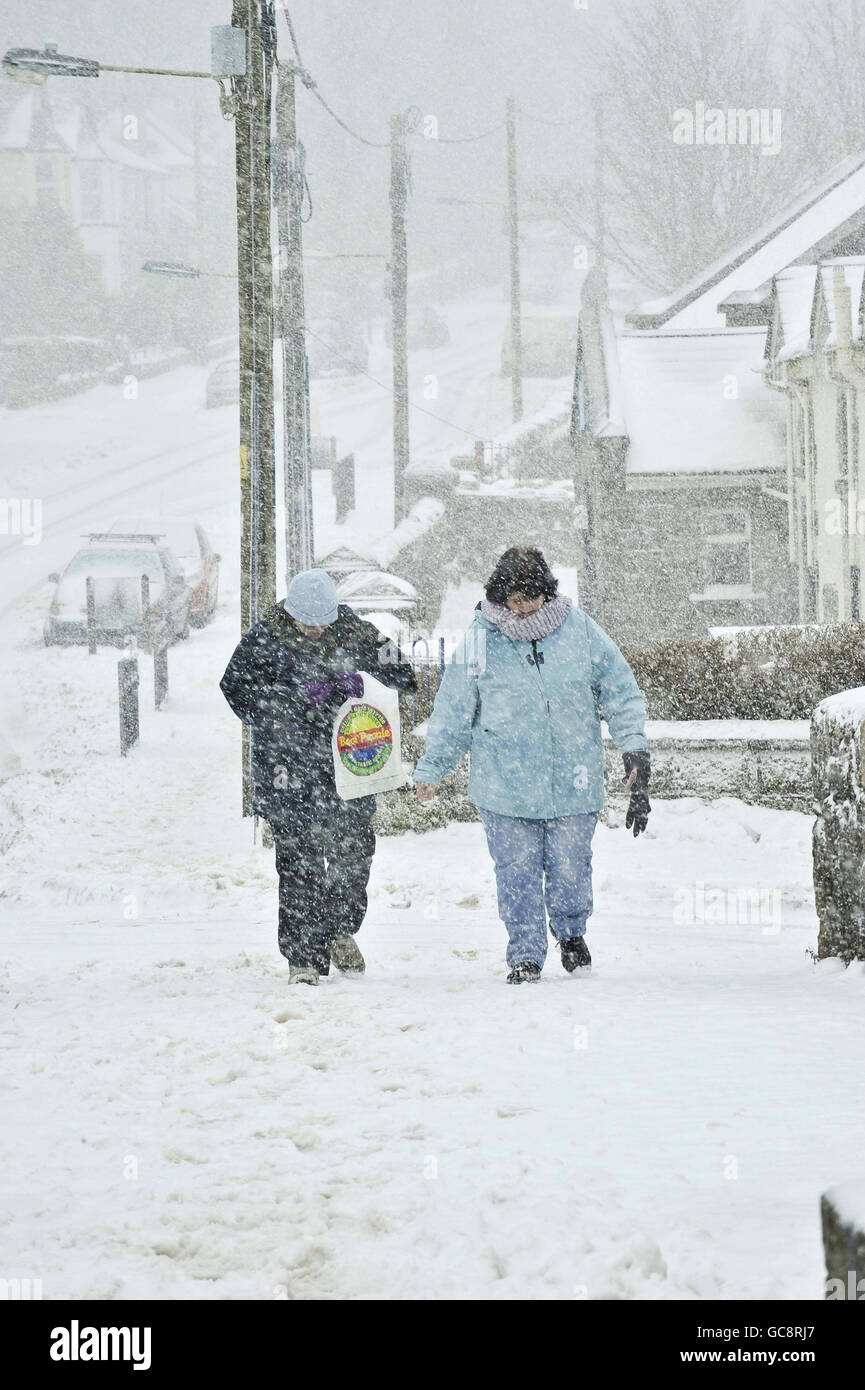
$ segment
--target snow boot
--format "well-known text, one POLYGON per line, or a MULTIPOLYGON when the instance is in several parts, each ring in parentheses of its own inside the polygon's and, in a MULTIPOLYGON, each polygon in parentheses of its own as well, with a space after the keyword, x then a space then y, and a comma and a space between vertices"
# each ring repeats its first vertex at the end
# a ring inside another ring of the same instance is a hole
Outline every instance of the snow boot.
POLYGON ((524 982, 539 982, 541 977, 541 969, 535 962, 523 961, 516 964, 507 976, 507 983, 518 984, 524 982))
POLYGON ((343 973, 360 974, 365 971, 365 963, 364 958, 353 936, 350 935, 334 939, 330 946, 330 957, 334 966, 343 973))
POLYGON ((558 943, 560 948, 562 964, 565 970, 570 973, 577 971, 584 973, 591 973, 591 957, 589 949, 583 936, 579 936, 562 940, 558 943))
POLYGON ((308 966, 290 967, 289 983, 293 985, 301 983, 318 986, 319 981, 319 973, 315 968, 308 966))

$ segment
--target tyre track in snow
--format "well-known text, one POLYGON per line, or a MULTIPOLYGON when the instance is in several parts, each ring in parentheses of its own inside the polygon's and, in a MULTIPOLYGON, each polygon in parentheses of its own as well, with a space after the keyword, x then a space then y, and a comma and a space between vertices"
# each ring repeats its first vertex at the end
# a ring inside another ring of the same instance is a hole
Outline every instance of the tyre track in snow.
MULTIPOLYGON (((86 482, 77 483, 43 500, 49 504, 58 498, 91 492, 95 494, 88 503, 64 514, 41 528, 42 536, 60 533, 69 523, 93 510, 123 498, 217 458, 223 457, 232 447, 230 440, 225 440, 223 445, 177 463, 165 471, 139 478, 128 486, 108 492, 98 491, 106 480, 105 475, 86 482)), ((152 462, 177 456, 181 458, 196 444, 192 443, 172 449, 164 450, 128 464, 112 472, 111 479, 134 472, 152 462)), ((26 585, 0 606, 0 619, 9 614, 24 597, 28 596, 44 584, 45 578, 41 575, 34 583, 26 585)), ((24 547, 17 537, 0 548, 0 564, 20 556, 24 547)), ((208 439, 208 443, 222 436, 218 435, 208 439)))

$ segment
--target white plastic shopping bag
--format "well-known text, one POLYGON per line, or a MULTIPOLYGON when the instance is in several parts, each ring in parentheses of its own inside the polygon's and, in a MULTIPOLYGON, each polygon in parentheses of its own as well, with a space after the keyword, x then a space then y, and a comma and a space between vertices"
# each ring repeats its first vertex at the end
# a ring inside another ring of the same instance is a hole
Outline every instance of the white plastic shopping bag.
POLYGON ((386 686, 367 673, 361 672, 364 688, 362 698, 351 697, 342 704, 335 717, 332 740, 336 789, 341 799, 347 800, 395 789, 404 785, 408 779, 402 764, 398 691, 386 686))

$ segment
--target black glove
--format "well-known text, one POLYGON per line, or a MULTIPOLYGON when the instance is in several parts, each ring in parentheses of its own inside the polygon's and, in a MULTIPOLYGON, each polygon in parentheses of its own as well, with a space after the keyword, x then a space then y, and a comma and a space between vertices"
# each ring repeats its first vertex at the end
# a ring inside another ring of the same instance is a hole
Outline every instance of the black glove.
POLYGON ((631 788, 631 795, 625 823, 628 830, 633 826, 634 838, 646 830, 648 818, 651 809, 648 792, 651 769, 649 751, 623 752, 625 775, 622 781, 627 782, 631 773, 636 769, 636 777, 631 788))

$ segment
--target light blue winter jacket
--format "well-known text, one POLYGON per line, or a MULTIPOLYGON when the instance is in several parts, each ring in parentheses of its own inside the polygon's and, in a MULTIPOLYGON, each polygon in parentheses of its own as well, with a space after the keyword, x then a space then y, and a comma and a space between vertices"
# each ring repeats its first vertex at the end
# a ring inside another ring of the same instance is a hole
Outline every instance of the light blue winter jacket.
POLYGON ((479 605, 474 620, 446 670, 428 724, 426 750, 415 770, 416 781, 434 783, 456 767, 466 752, 471 752, 468 797, 476 806, 506 815, 542 819, 600 811, 604 802, 604 759, 600 720, 605 719, 614 740, 622 751, 646 750, 644 699, 628 663, 611 638, 584 612, 574 606, 557 629, 536 642, 512 640, 482 615, 479 605), (532 659, 535 645, 539 664, 532 659))

